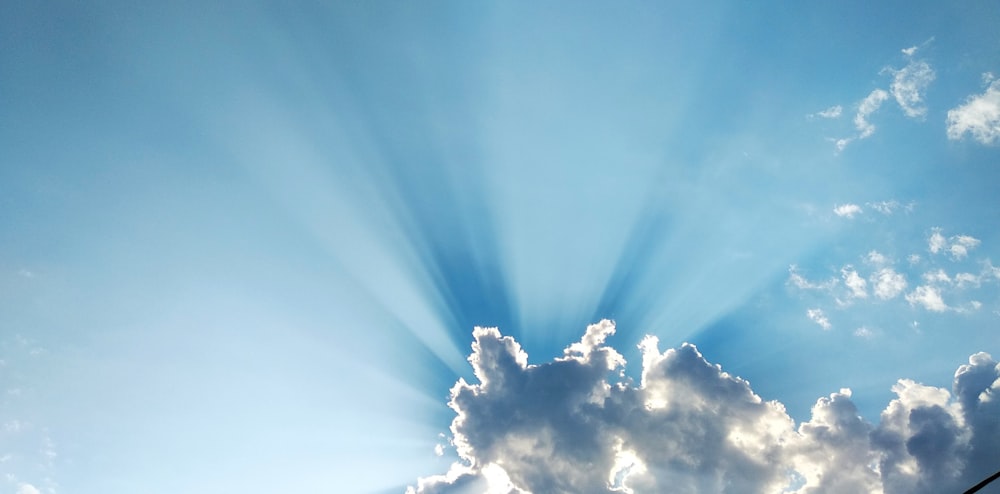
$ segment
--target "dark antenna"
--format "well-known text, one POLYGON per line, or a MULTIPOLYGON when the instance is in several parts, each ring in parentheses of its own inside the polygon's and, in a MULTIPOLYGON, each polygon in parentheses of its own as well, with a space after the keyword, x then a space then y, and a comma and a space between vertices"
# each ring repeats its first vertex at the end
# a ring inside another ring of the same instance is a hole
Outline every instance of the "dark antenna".
POLYGON ((1000 477, 1000 470, 971 488, 962 494, 972 494, 978 491, 984 487, 988 484, 1000 477))

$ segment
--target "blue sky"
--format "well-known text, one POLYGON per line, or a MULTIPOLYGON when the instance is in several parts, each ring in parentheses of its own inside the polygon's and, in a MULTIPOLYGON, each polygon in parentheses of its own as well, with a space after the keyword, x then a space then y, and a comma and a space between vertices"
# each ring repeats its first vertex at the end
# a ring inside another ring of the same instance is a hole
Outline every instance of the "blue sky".
MULTIPOLYGON (((474 388, 497 376, 467 362, 523 350, 534 367, 505 367, 511 376, 534 372, 569 390, 583 385, 560 366, 626 362, 595 382, 646 392, 651 422, 659 419, 655 387, 709 362, 744 380, 726 390, 783 404, 783 410, 738 409, 720 430, 739 426, 744 416, 770 417, 806 446, 786 455, 794 489, 912 489, 957 485, 979 474, 986 440, 954 380, 956 368, 987 369, 1000 353, 1000 200, 995 192, 1000 175, 1000 11, 993 2, 789 5, 730 2, 654 4, 585 3, 353 2, 330 3, 176 2, 156 6, 113 2, 26 2, 0 7, 0 469, 0 493, 252 492, 454 492, 456 477, 417 482, 459 467, 472 482, 494 482, 512 443, 479 443, 495 421, 453 423, 464 395, 489 397, 487 410, 503 410, 531 397, 541 426, 551 394, 510 393, 474 388), (887 410, 947 410, 965 445, 953 457, 895 454, 872 438, 857 478, 837 485, 812 484, 820 456, 810 426, 841 404, 875 437, 924 437, 887 410), (964 477, 941 480, 929 466, 965 462, 964 477), (613 335, 599 324, 583 346, 563 352, 602 319, 615 320, 613 335)), ((597 492, 655 489, 658 456, 682 431, 651 447, 623 423, 605 423, 618 436, 594 438, 594 458, 628 449, 650 468, 607 485, 565 474, 597 492)), ((729 463, 689 479, 694 490, 721 490, 729 463)), ((508 461, 508 480, 523 489, 557 489, 508 461)), ((609 390, 607 410, 631 402, 609 390)))

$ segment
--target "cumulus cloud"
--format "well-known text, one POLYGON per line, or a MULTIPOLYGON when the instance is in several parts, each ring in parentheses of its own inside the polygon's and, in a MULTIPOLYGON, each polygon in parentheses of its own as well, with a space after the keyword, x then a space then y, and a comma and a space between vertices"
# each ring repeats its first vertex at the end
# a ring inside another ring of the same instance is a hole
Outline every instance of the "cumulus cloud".
POLYGON ((841 272, 844 284, 851 290, 849 296, 852 298, 865 298, 868 296, 867 291, 867 283, 850 264, 842 268, 841 272))
POLYGON ((887 267, 880 269, 871 275, 871 279, 874 295, 881 300, 888 300, 896 297, 906 289, 907 283, 905 276, 891 268, 887 267))
POLYGON ((551 362, 532 365, 518 343, 495 329, 476 328, 471 361, 478 383, 459 382, 452 388, 450 405, 456 414, 451 426, 452 440, 461 459, 446 474, 422 478, 408 493, 554 493, 701 492, 887 493, 953 492, 972 485, 991 472, 992 460, 1000 455, 1000 426, 994 418, 1000 414, 1000 368, 987 353, 974 354, 956 373, 952 392, 902 379, 892 389, 897 394, 874 425, 861 418, 847 388, 817 400, 810 419, 796 426, 780 403, 761 399, 745 381, 708 362, 692 344, 660 352, 655 336, 641 342, 642 370, 640 383, 623 376, 624 358, 604 341, 616 330, 609 320, 589 326, 583 338, 551 362))
POLYGON ((17 490, 17 494, 40 494, 40 490, 30 484, 22 483, 17 490))
POLYGON ((833 213, 840 217, 845 217, 850 219, 857 215, 862 213, 863 211, 861 207, 855 204, 847 203, 848 204, 836 205, 833 210, 833 213))
POLYGON ((960 140, 967 134, 980 143, 988 145, 996 144, 1000 139, 1000 80, 992 80, 992 75, 986 78, 992 81, 982 94, 970 96, 965 103, 948 111, 947 116, 947 135, 949 139, 960 140))
POLYGON ((905 298, 912 306, 920 306, 932 312, 943 312, 949 309, 948 305, 944 302, 939 288, 932 285, 922 285, 917 287, 914 291, 906 295, 905 298))

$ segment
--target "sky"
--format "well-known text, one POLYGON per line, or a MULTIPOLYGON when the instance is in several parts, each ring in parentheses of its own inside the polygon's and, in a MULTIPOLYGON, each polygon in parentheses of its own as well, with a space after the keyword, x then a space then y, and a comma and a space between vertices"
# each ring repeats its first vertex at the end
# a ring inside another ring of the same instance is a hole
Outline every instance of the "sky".
POLYGON ((961 492, 1000 468, 1000 194, 1000 7, 994 2, 571 2, 121 2, 8 2, 0 6, 0 494, 261 493, 660 492, 666 484, 677 492, 961 492))

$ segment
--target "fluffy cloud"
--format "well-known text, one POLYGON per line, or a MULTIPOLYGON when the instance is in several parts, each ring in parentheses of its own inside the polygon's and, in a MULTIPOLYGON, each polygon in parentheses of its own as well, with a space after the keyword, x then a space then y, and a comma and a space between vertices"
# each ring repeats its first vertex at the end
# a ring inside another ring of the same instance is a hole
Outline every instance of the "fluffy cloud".
POLYGON ((940 289, 933 285, 922 285, 917 287, 914 291, 906 295, 905 298, 910 304, 915 306, 919 305, 928 310, 934 312, 944 312, 949 308, 943 300, 940 289))
POLYGON ((850 264, 841 268, 841 273, 845 284, 850 290, 849 296, 852 298, 867 298, 867 283, 850 264))
POLYGON ((16 494, 40 494, 40 491, 34 486, 29 484, 23 483, 19 487, 16 494))
POLYGON ((891 268, 886 267, 880 269, 871 275, 871 280, 875 296, 882 300, 886 300, 894 298, 905 290, 907 286, 905 276, 897 272, 891 268))
POLYGON ((961 139, 967 134, 980 143, 990 145, 1000 141, 1000 80, 993 80, 982 94, 970 96, 965 103, 948 111, 947 116, 947 135, 949 139, 956 140, 961 139))
POLYGON ((532 366, 518 343, 495 329, 476 328, 471 361, 478 383, 460 381, 452 388, 450 406, 457 412, 451 428, 452 440, 461 459, 447 474, 420 479, 409 493, 581 493, 680 492, 911 493, 952 491, 974 484, 990 473, 991 461, 1000 454, 1000 426, 994 418, 1000 414, 1000 368, 988 354, 975 354, 955 373, 954 393, 902 379, 892 388, 897 396, 882 413, 879 425, 863 420, 846 389, 816 401, 810 420, 796 426, 780 403, 765 401, 753 392, 749 383, 706 361, 694 346, 688 344, 661 352, 654 336, 642 341, 642 378, 638 384, 623 376, 624 358, 604 341, 615 330, 613 323, 604 321, 588 327, 582 340, 566 349, 562 358, 532 366))

